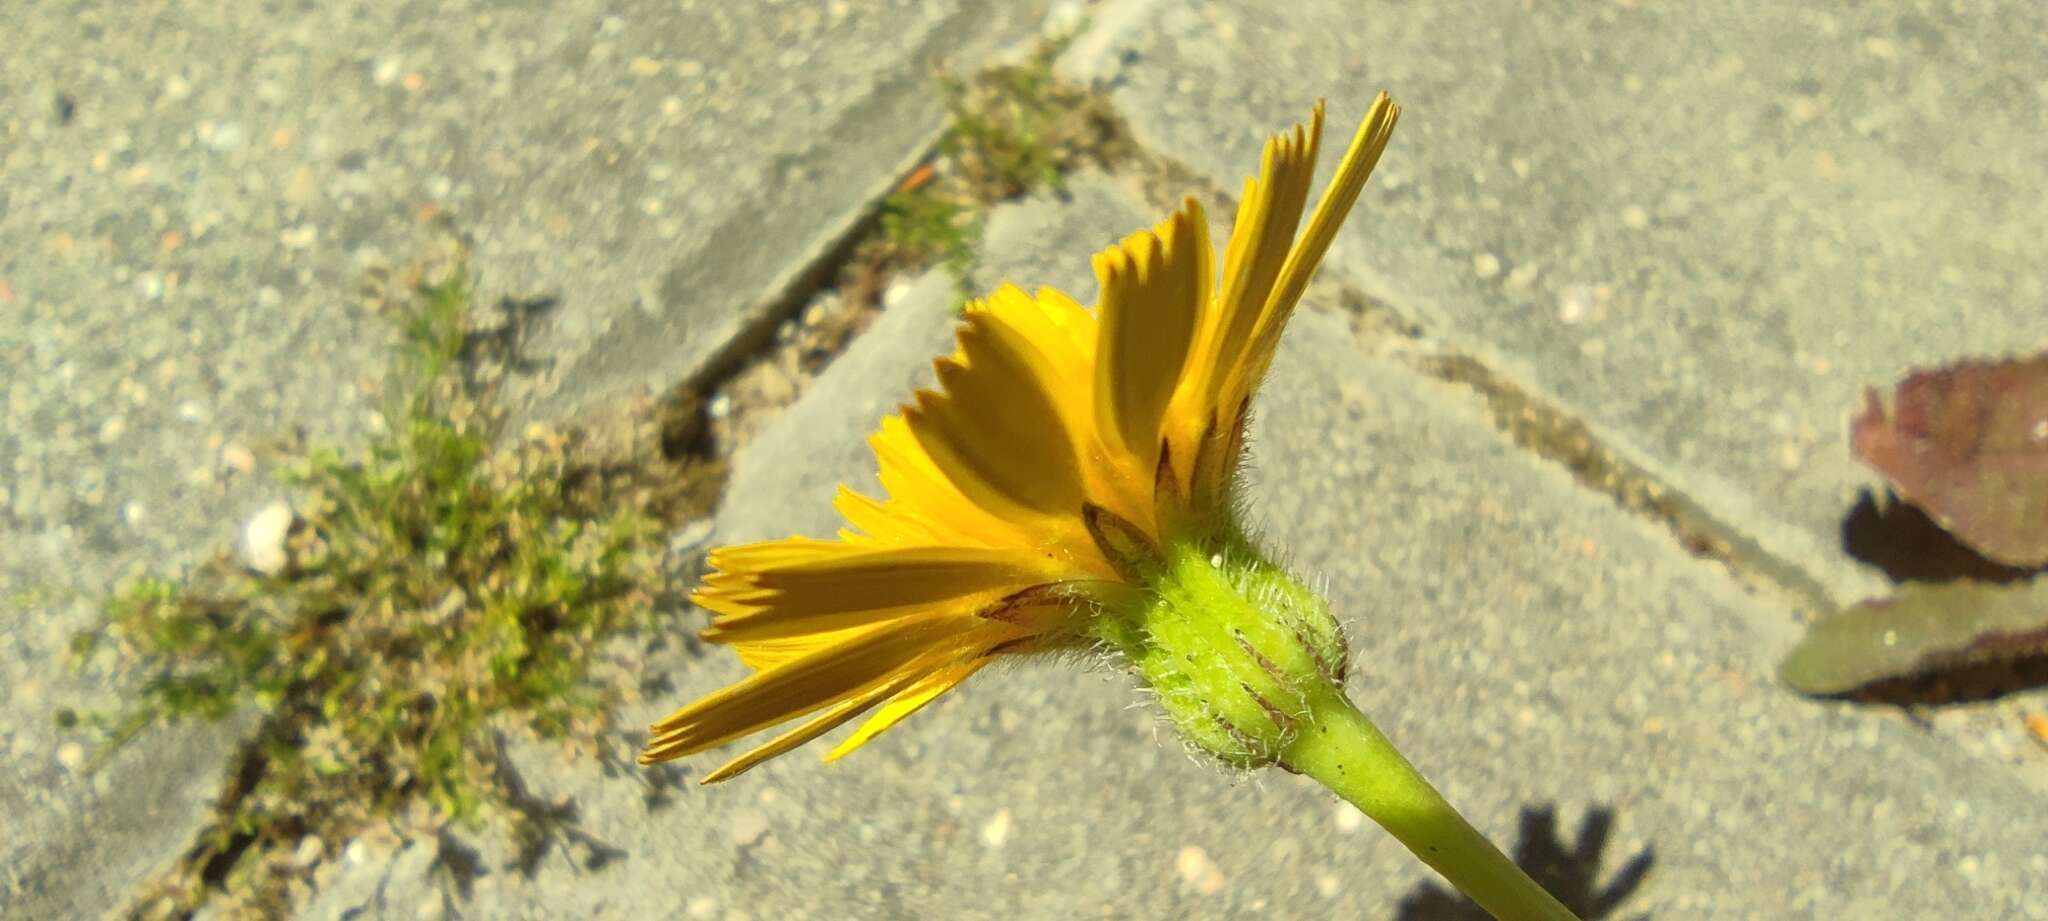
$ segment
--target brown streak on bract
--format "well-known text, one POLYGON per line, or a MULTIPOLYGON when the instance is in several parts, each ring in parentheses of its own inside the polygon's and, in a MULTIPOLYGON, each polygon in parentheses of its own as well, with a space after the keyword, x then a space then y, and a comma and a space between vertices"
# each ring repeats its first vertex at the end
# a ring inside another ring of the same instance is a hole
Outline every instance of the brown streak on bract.
POLYGON ((1158 462, 1154 474, 1154 516, 1163 532, 1167 527, 1167 523, 1184 515, 1187 510, 1187 501, 1173 467, 1169 440, 1161 439, 1158 462))
POLYGON ((1270 677, 1283 684, 1290 684, 1290 677, 1265 655, 1251 644, 1241 631, 1233 630, 1232 637, 1241 650, 1251 656, 1259 667, 1270 677))
POLYGON ((1245 684, 1240 683, 1240 687, 1265 713, 1282 735, 1293 735, 1296 723, 1295 718, 1281 710, 1274 704, 1245 684))
POLYGON ((1284 622, 1298 643, 1309 652, 1320 674, 1326 681, 1341 687, 1346 679, 1346 659, 1341 657, 1333 663, 1326 656, 1326 649, 1306 634, 1295 620, 1287 618, 1284 622))
POLYGON ((1221 426, 1222 415, 1213 416, 1202 434, 1191 474, 1191 504, 1198 509, 1211 509, 1221 506, 1227 497, 1231 477, 1234 473, 1244 440, 1249 398, 1239 402, 1233 413, 1232 425, 1226 430, 1221 426))
POLYGON ((1103 507, 1091 502, 1083 502, 1082 518, 1097 547, 1122 577, 1133 582, 1141 582, 1147 573, 1164 567, 1163 554, 1147 535, 1134 524, 1103 507))
POLYGON ((1074 596, 1060 583, 1042 583, 1011 593, 980 611, 977 616, 986 619, 1021 625, 1018 613, 1030 608, 1072 605, 1074 596))

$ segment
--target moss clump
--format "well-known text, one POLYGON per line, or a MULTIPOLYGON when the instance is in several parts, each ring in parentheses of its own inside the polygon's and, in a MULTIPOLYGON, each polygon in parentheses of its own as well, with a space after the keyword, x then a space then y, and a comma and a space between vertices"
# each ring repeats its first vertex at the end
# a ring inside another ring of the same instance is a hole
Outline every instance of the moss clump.
POLYGON ((307 840, 327 854, 375 821, 474 822, 497 809, 518 818, 516 779, 503 776, 497 733, 521 725, 542 736, 594 742, 623 683, 596 677, 602 642, 648 623, 667 584, 660 564, 666 523, 705 508, 716 488, 700 470, 683 472, 675 490, 649 489, 614 460, 593 459, 580 436, 542 435, 500 451, 471 377, 470 280, 458 261, 395 298, 405 348, 387 424, 358 457, 325 446, 297 452, 283 473, 295 499, 284 568, 255 573, 224 552, 179 580, 146 577, 117 590, 102 627, 76 638, 81 659, 116 654, 145 676, 116 711, 86 714, 82 721, 107 733, 101 756, 160 722, 254 712, 262 719, 224 792, 214 826, 147 899, 141 914, 181 918, 209 900, 228 917, 282 917, 307 876, 307 840))

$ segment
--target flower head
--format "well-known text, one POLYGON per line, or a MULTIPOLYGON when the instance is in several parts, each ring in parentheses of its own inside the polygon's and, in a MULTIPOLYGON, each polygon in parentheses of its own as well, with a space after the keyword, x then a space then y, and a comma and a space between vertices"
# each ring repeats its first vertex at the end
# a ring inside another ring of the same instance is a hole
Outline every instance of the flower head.
POLYGON ((1324 119, 1319 102, 1308 125, 1268 139, 1258 177, 1248 178, 1218 274, 1202 209, 1193 197, 1162 222, 1094 256, 1101 303, 1091 311, 1060 291, 1004 286, 966 310, 954 355, 936 362, 938 389, 920 392, 871 437, 886 501, 841 488, 835 506, 849 524, 833 541, 797 537, 718 549, 694 600, 717 615, 702 637, 732 645, 754 674, 657 722, 641 760, 647 764, 693 754, 809 715, 810 719, 709 774, 705 783, 726 779, 873 710, 862 726, 826 756, 834 760, 868 741, 999 657, 1094 642, 1120 651, 1154 687, 1198 747, 1249 762, 1272 759, 1259 727, 1285 730, 1287 687, 1246 687, 1236 706, 1203 691, 1201 678, 1172 671, 1157 646, 1187 606, 1236 605, 1217 629, 1269 672, 1285 654, 1244 638, 1270 627, 1305 643, 1304 667, 1341 674, 1342 643, 1320 602, 1277 573, 1242 537, 1234 497, 1251 397, 1271 363, 1285 323, 1389 139, 1400 109, 1379 95, 1300 234, 1324 119), (1207 560, 1225 573, 1213 580, 1198 572, 1207 560), (1170 706, 1178 694, 1194 701, 1184 714, 1170 706))

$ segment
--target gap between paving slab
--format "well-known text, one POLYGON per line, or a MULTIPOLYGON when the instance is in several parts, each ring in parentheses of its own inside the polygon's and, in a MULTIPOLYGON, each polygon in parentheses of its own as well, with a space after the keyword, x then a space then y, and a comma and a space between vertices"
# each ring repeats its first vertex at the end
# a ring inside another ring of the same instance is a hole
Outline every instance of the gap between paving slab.
POLYGON ((363 268, 405 261, 423 222, 440 214, 472 234, 485 291, 558 294, 526 350, 558 357, 556 368, 507 400, 529 400, 528 417, 561 412, 637 386, 691 377, 775 309, 781 296, 864 215, 897 169, 925 151, 942 118, 927 66, 942 55, 967 68, 1031 36, 1046 5, 965 1, 857 11, 852 4, 687 9, 673 5, 480 4, 422 20, 400 2, 361 4, 289 16, 248 6, 134 11, 121 4, 32 4, 9 11, 21 52, 1 61, 0 164, 0 236, 25 243, 0 253, 0 302, 21 321, 0 332, 8 424, 0 433, 0 524, 11 552, 0 563, 0 594, 12 615, 0 628, 0 805, 11 821, 0 841, 0 901, 34 917, 90 917, 114 910, 134 886, 189 845, 244 724, 176 727, 143 738, 91 783, 79 779, 49 711, 106 694, 115 677, 57 675, 69 635, 97 617, 91 596, 134 572, 159 569, 224 541, 275 489, 242 471, 245 446, 302 423, 315 438, 351 445, 367 423, 392 343, 384 323, 345 306, 363 268))
MULTIPOLYGON (((1059 73, 1103 86, 1141 144, 1231 192, 1267 133, 1302 116, 1317 95, 1330 97, 1333 135, 1344 137, 1375 90, 1387 88, 1409 109, 1356 222, 1330 254, 1333 273, 1397 306, 1450 352, 1471 357, 1527 395, 1565 410, 1614 452, 1843 603, 1886 590, 1885 582, 1842 552, 1841 528, 1861 489, 1879 486, 1847 453, 1845 421, 1865 384, 1887 384, 1913 365, 2040 346, 2036 316, 2048 279, 2023 242, 2048 235, 2042 211, 2012 206, 2048 194, 2042 111, 2033 89, 2043 75, 2021 22, 2048 25, 2039 5, 2012 0, 1968 18, 1924 4, 1845 8, 1596 5, 1507 7, 1473 0, 1417 5, 1223 2, 1193 7, 1153 0, 1115 0, 1062 60, 1059 73)), ((1325 169, 1343 145, 1325 143, 1325 169)))
MULTIPOLYGON (((1255 160, 1263 136, 1302 117, 1316 95, 1332 100, 1322 164, 1325 177, 1372 93, 1386 87, 1408 108, 1395 140, 1323 274, 1352 303, 1391 305, 1369 324, 1402 338, 1398 351, 1420 369, 1475 387, 1510 433, 1622 504, 1651 514, 1801 620, 1892 587, 1844 549, 1845 519, 1880 479, 1851 458, 1845 423, 1865 384, 1886 385, 1911 365, 2041 346, 2034 315, 2048 278, 2017 242, 2048 235, 2048 216, 2008 206, 2018 188, 2048 193, 2040 146, 2043 116, 2024 87, 2035 61, 2016 31, 1925 9, 1760 7, 1753 16, 1719 9, 1609 6, 1509 9, 1473 2, 1372 8, 1325 0, 1276 7, 1230 1, 1193 8, 1150 0, 1115 0, 1058 62, 1055 73, 1102 88, 1144 149, 1177 181, 1228 193, 1255 160)), ((1917 717, 1956 744, 2043 785, 2048 769, 2022 718, 2048 698, 2043 688, 1997 700, 1944 705, 1917 717)), ((2012 2, 1997 15, 2048 24, 2039 8, 2012 2)))
MULTIPOLYGON (((1469 388, 1485 399, 1497 424, 1525 449, 1570 469, 1584 487, 1605 495, 1624 508, 1666 525, 1693 554, 1725 564, 1750 587, 1776 596, 1805 617, 1837 606, 1829 587, 1802 567, 1765 549, 1746 528, 1736 526, 1644 466, 1632 451, 1618 450, 1611 434, 1562 407, 1554 396, 1538 392, 1431 333, 1415 319, 1417 311, 1362 292, 1354 282, 1328 279, 1340 272, 1332 268, 1312 283, 1310 302, 1331 302, 1354 317, 1354 333, 1382 341, 1382 347, 1420 372, 1469 388)), ((1127 171, 1154 206, 1169 210, 1194 189, 1207 202, 1218 240, 1228 233, 1238 198, 1216 178, 1158 149, 1140 145, 1143 153, 1127 171)), ((1124 60, 1132 53, 1118 24, 1138 20, 1153 9, 1150 2, 1111 3, 1098 27, 1061 57, 1055 70, 1069 79, 1091 80, 1108 91, 1122 83, 1103 62, 1124 60)), ((1332 119, 1324 143, 1342 144, 1351 128, 1332 119)), ((1377 202, 1369 199, 1360 203, 1361 220, 1369 220, 1377 202)), ((1268 130, 1277 131, 1301 115, 1280 116, 1268 130)), ((1324 181, 1334 161, 1326 156, 1320 178, 1324 181)), ((1513 359, 1493 358, 1497 364, 1516 365, 1513 359)))
MULTIPOLYGON (((2048 861, 2036 834, 2048 807, 2012 775, 1895 721, 1803 701, 1774 689, 1770 663, 1795 627, 1653 527, 1503 438, 1476 396, 1360 348, 1337 315, 1315 310, 1299 317, 1260 401, 1252 506, 1275 544, 1323 583, 1352 630, 1354 695, 1480 825, 1510 847, 1519 810, 1553 808, 1567 840, 1595 814, 1613 816, 1605 851, 1568 870, 1601 882, 1646 856, 1652 870, 1621 906, 1623 918, 1940 916, 1960 909, 1987 917, 2042 918, 2048 861)), ((1428 874, 1386 837, 1299 779, 1269 772, 1246 785, 1187 759, 1121 676, 1034 660, 984 674, 842 763, 818 765, 815 745, 716 788, 686 784, 709 766, 686 761, 657 798, 631 779, 529 750, 516 755, 537 796, 576 804, 583 830, 615 853, 601 861, 573 849, 523 875, 490 866, 460 910, 485 917, 1055 918, 1319 915, 1429 917, 1428 874)), ((875 489, 863 435, 919 381, 948 338, 947 281, 926 277, 741 454, 712 542, 831 533, 830 491, 838 481, 875 489)), ((1109 241, 1155 217, 1116 184, 1078 176, 1068 198, 999 209, 989 228, 990 273, 1093 295, 1077 240, 1109 241)), ((745 672, 728 653, 653 649, 643 666, 669 686, 622 715, 646 721, 745 672)), ((360 870, 390 907, 441 905, 433 883, 373 859, 360 870)))

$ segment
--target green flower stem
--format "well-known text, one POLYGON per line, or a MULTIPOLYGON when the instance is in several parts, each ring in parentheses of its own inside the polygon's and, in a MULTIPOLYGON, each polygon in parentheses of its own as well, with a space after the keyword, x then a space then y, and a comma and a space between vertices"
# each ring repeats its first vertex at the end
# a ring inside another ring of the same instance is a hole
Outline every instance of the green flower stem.
POLYGON ((1325 686, 1310 696, 1310 713, 1281 753, 1281 765, 1314 779, 1360 809, 1467 896, 1500 921, 1578 921, 1575 916, 1467 822, 1338 689, 1325 686))

